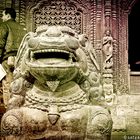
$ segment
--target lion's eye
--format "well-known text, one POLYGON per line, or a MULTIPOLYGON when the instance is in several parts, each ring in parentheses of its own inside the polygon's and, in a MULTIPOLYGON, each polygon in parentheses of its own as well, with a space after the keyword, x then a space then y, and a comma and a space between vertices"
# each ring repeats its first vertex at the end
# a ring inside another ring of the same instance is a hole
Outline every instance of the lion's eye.
POLYGON ((75 50, 79 48, 79 44, 77 39, 71 36, 67 35, 65 36, 65 40, 67 44, 70 49, 74 49, 75 50))
POLYGON ((38 46, 39 42, 37 38, 32 38, 28 40, 29 47, 32 48, 36 48, 38 46))

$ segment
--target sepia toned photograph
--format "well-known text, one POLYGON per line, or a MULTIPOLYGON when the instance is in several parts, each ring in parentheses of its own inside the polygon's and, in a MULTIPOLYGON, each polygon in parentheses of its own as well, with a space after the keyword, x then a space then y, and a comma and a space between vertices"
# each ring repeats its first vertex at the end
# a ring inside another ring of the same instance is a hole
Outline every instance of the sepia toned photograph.
POLYGON ((140 24, 140 0, 0 0, 0 140, 140 140, 140 48, 139 44, 140 24))

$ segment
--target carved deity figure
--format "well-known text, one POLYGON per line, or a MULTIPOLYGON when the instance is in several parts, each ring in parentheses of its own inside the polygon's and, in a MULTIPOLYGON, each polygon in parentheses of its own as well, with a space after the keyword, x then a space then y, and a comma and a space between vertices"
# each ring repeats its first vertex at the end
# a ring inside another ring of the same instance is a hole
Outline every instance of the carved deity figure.
POLYGON ((14 79, 10 87, 11 95, 8 105, 7 112, 3 115, 1 123, 1 130, 2 136, 9 140, 43 140, 41 139, 51 140, 109 140, 112 127, 112 121, 111 116, 108 110, 105 106, 98 104, 98 101, 103 102, 104 95, 102 93, 102 86, 100 82, 101 77, 98 69, 99 67, 96 61, 96 57, 90 42, 88 38, 84 36, 79 36, 70 28, 66 26, 49 26, 45 25, 37 28, 36 33, 30 32, 24 36, 16 57, 14 75, 14 79), (89 51, 92 50, 92 53, 89 51))
POLYGON ((113 65, 113 59, 112 61, 113 57, 112 59, 113 47, 113 39, 111 35, 111 31, 110 30, 106 30, 105 32, 105 36, 103 38, 103 43, 102 41, 103 48, 102 46, 103 56, 103 69, 106 70, 110 69, 110 71, 113 65))
POLYGON ((109 106, 112 106, 114 104, 115 98, 116 97, 114 93, 113 92, 113 41, 114 43, 112 36, 111 37, 111 32, 110 30, 106 30, 105 33, 105 37, 104 35, 102 44, 103 60, 103 89, 106 102, 109 106))

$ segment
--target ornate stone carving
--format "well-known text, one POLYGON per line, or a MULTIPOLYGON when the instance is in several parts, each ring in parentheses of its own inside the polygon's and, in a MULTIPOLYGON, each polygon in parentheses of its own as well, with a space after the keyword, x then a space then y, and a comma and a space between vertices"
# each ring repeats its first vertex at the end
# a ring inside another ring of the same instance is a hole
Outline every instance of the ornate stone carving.
POLYGON ((106 30, 105 33, 105 37, 104 35, 102 44, 103 60, 103 84, 104 92, 106 101, 108 105, 113 105, 115 98, 115 94, 113 92, 113 38, 112 38, 110 30, 106 30))
POLYGON ((73 6, 67 5, 65 1, 61 1, 61 0, 59 1, 51 1, 50 5, 44 5, 46 6, 39 5, 41 6, 36 9, 35 9, 33 17, 35 22, 35 28, 39 26, 40 25, 45 25, 43 24, 52 25, 57 25, 68 26, 75 30, 79 33, 81 33, 82 17, 82 15, 79 10, 78 12, 77 9, 73 6), (42 9, 40 12, 40 7, 42 7, 42 9))
POLYGON ((85 139, 105 139, 110 135, 112 126, 112 120, 109 111, 100 105, 104 103, 104 95, 103 95, 98 63, 96 61, 96 56, 92 45, 86 35, 78 35, 70 28, 66 26, 44 26, 37 27, 36 33, 29 32, 24 38, 18 51, 16 59, 14 74, 14 79, 11 85, 10 90, 12 94, 8 107, 8 111, 3 115, 1 126, 1 131, 4 137, 6 135, 7 140, 20 139, 25 140, 30 139, 40 139, 45 138, 49 140, 58 139, 74 139, 78 140, 85 139))
POLYGON ((24 1, 25 0, 19 0, 19 9, 20 9, 19 13, 20 11, 19 16, 19 21, 21 25, 26 26, 26 21, 25 23, 26 19, 26 5, 24 1))
POLYGON ((113 49, 113 38, 112 38, 110 30, 106 30, 105 32, 105 36, 103 38, 103 45, 102 49, 103 53, 103 73, 112 73, 113 71, 112 72, 113 60, 113 55, 112 57, 113 49))
POLYGON ((105 25, 106 29, 109 29, 111 26, 111 0, 105 0, 105 25))
MULTIPOLYGON (((72 1, 62 0, 57 1, 53 0, 52 1, 48 0, 46 1, 44 0, 36 2, 33 6, 32 2, 28 3, 27 8, 27 9, 29 12, 29 14, 27 14, 27 23, 29 20, 32 27, 30 27, 30 30, 34 30, 35 29, 39 26, 44 24, 51 25, 57 25, 68 26, 70 27, 79 33, 81 33, 86 32, 87 28, 90 25, 87 25, 87 20, 91 20, 87 18, 89 18, 89 16, 86 12, 87 7, 89 7, 85 2, 81 1, 76 1, 70 0, 72 1), (41 11, 39 10, 42 9, 41 11)), ((88 4, 89 6, 89 1, 88 4)))

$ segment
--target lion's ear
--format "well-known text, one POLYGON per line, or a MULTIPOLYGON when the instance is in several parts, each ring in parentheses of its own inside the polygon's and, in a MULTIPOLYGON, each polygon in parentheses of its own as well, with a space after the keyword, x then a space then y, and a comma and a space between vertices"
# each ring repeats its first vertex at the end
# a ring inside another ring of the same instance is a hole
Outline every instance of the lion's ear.
POLYGON ((78 36, 79 42, 83 48, 84 46, 85 48, 86 44, 87 40, 88 42, 88 38, 86 34, 82 34, 78 36))

